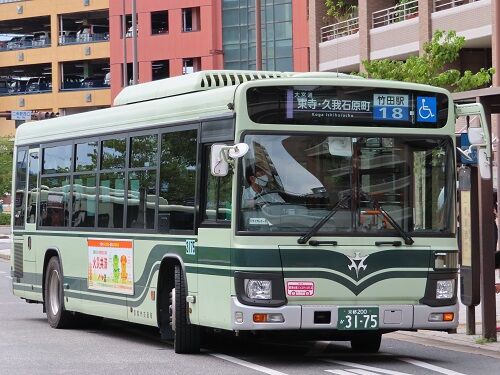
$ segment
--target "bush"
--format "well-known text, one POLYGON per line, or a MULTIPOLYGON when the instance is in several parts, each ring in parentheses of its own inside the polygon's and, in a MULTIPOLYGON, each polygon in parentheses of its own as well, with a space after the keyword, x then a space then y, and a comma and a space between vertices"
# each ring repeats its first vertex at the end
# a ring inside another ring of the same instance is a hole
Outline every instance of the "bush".
POLYGON ((8 213, 0 213, 0 225, 10 225, 11 223, 11 215, 8 213))

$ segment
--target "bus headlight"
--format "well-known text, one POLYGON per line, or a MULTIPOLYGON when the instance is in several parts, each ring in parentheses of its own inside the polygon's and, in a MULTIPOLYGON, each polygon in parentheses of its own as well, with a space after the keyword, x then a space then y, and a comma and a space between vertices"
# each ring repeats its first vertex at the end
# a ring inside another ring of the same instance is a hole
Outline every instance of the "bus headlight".
POLYGON ((453 298, 454 294, 455 282, 454 278, 449 280, 439 280, 437 281, 436 290, 436 299, 449 299, 453 298))
POLYGON ((266 300, 270 300, 272 297, 272 284, 270 280, 263 280, 245 279, 245 290, 247 297, 251 299, 266 300))

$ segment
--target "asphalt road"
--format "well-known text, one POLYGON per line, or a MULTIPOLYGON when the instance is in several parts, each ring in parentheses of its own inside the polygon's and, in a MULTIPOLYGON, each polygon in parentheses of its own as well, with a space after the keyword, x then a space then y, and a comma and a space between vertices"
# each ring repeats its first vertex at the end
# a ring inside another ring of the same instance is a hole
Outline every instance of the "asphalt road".
POLYGON ((206 339, 202 353, 198 355, 176 355, 171 345, 160 342, 156 329, 109 320, 105 320, 100 329, 86 329, 56 330, 49 327, 40 305, 28 304, 11 294, 9 263, 0 258, 0 374, 121 374, 190 374, 254 374, 287 375, 310 374, 365 375, 444 374, 448 375, 471 374, 498 374, 499 359, 473 354, 459 352, 384 338, 380 354, 361 356, 353 354, 347 342, 289 342, 237 341, 221 336, 210 335, 206 339))

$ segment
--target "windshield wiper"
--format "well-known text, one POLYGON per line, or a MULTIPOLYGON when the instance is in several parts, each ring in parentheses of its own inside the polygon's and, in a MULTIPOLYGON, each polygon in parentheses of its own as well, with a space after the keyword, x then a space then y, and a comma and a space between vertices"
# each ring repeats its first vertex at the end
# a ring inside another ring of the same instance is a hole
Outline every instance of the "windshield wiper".
POLYGON ((306 244, 313 235, 317 233, 322 226, 341 208, 347 202, 351 199, 351 194, 349 194, 338 201, 336 205, 332 208, 330 212, 322 218, 315 224, 311 228, 311 229, 297 240, 297 244, 306 244))
POLYGON ((406 232, 404 230, 393 218, 393 217, 389 214, 383 209, 378 201, 370 195, 368 193, 362 192, 360 196, 364 197, 373 204, 373 207, 381 213, 386 219, 398 232, 403 239, 406 245, 411 245, 415 242, 410 235, 406 232))

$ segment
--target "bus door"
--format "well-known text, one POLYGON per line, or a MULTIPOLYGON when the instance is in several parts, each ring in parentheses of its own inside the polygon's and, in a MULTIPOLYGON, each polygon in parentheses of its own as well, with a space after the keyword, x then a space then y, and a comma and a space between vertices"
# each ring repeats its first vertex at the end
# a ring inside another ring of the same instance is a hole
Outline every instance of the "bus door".
POLYGON ((230 305, 231 277, 230 267, 231 251, 231 223, 232 207, 231 203, 233 171, 229 171, 228 175, 224 177, 214 177, 210 172, 210 150, 211 144, 203 144, 202 149, 202 171, 200 195, 200 215, 199 219, 197 252, 198 258, 198 278, 199 324, 216 327, 223 327, 225 317, 220 311, 230 311, 230 305))
POLYGON ((37 227, 39 193, 38 180, 40 164, 39 163, 39 148, 29 149, 28 156, 28 168, 27 189, 25 223, 25 229, 26 233, 23 240, 24 246, 24 272, 36 272, 36 242, 34 234, 37 227))

